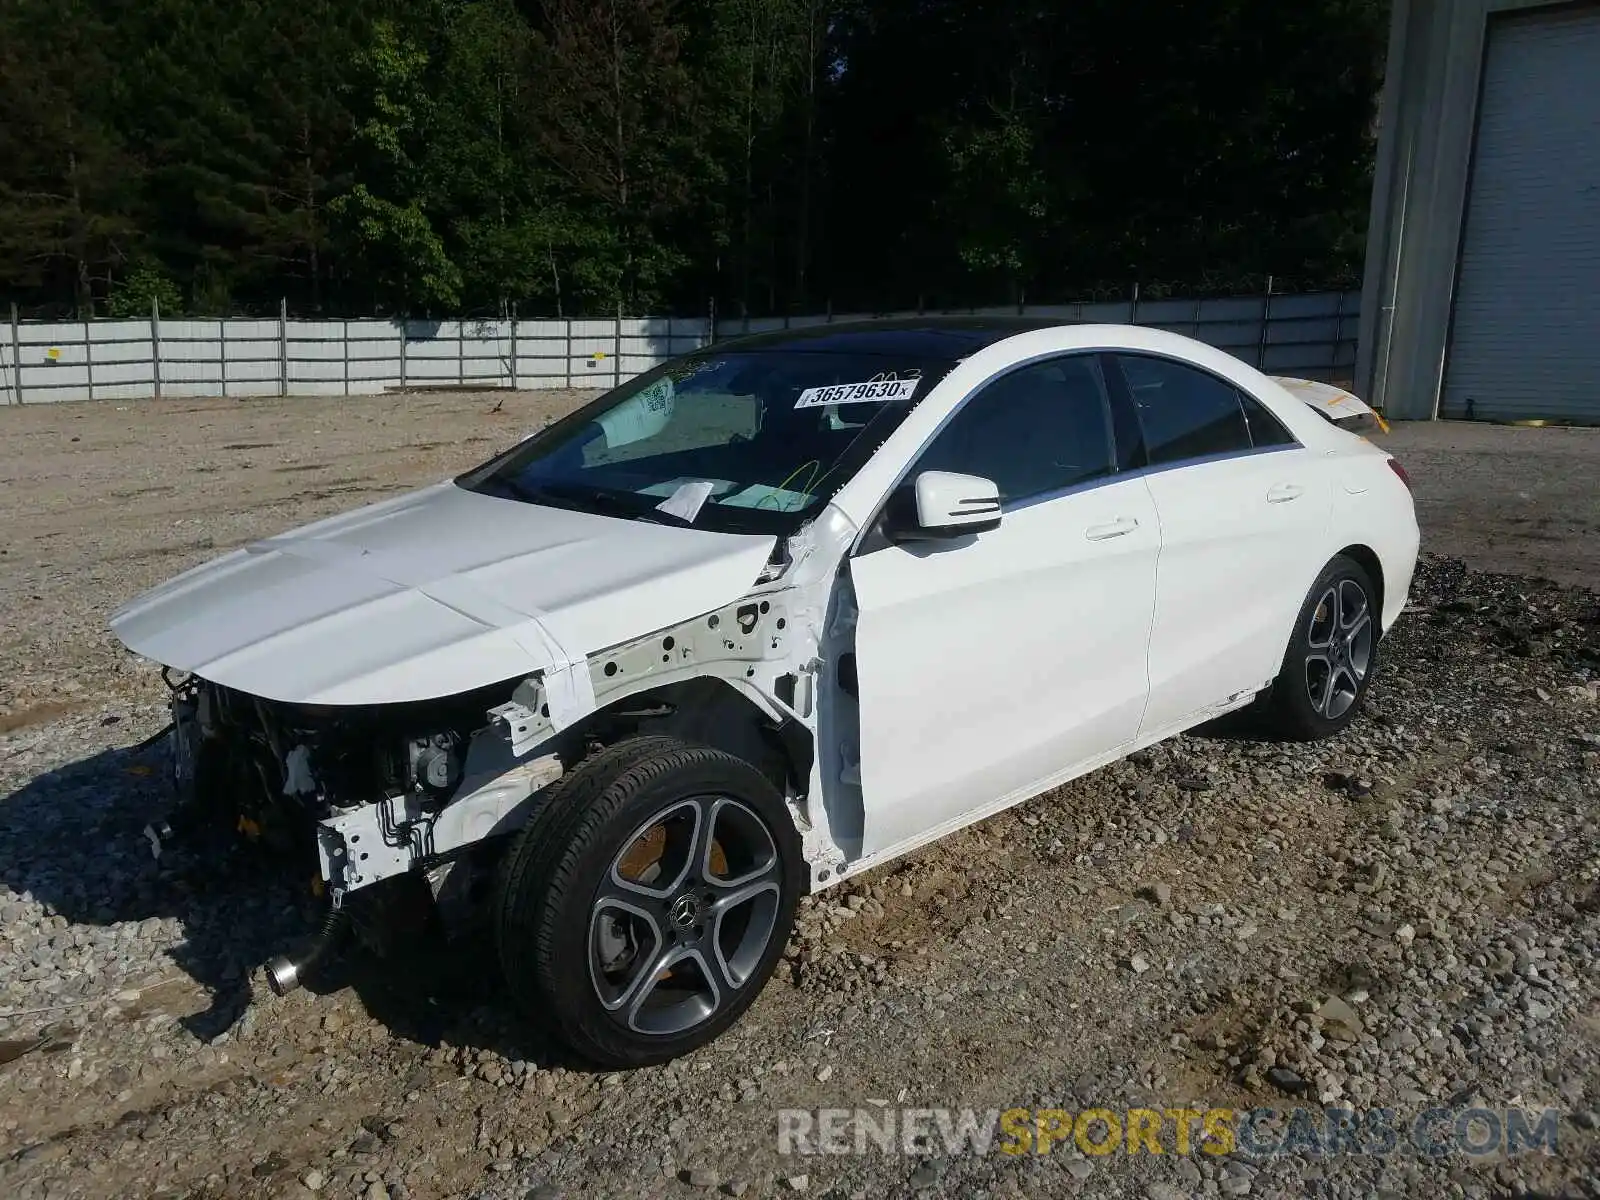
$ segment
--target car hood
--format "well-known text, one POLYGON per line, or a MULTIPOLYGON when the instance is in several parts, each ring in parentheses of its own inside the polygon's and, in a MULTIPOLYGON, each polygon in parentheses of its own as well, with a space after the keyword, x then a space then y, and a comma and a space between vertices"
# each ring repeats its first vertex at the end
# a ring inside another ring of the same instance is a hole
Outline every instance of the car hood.
POLYGON ((772 537, 725 534, 574 512, 481 495, 446 482, 248 546, 187 572, 114 612, 110 628, 130 650, 157 662, 266 699, 310 704, 367 705, 440 697, 580 660, 585 656, 735 601, 753 585, 773 549, 772 537))

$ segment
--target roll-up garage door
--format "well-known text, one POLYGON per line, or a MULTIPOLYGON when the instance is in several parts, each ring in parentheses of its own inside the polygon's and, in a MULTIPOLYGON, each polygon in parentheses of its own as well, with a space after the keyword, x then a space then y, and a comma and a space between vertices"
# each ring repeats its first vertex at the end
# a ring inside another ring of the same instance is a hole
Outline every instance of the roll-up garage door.
POLYGON ((1496 419, 1566 419, 1600 423, 1600 4, 1493 19, 1489 25, 1484 79, 1440 412, 1442 416, 1496 419))

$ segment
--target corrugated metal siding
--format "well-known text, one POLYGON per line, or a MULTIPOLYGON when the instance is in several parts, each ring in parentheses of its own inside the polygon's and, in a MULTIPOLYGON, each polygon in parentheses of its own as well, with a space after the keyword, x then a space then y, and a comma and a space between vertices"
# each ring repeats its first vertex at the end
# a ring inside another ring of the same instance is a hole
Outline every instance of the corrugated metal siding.
POLYGON ((1496 20, 1490 26, 1479 122, 1450 345, 1447 353, 1441 416, 1504 419, 1556 418, 1600 422, 1600 6, 1496 20))

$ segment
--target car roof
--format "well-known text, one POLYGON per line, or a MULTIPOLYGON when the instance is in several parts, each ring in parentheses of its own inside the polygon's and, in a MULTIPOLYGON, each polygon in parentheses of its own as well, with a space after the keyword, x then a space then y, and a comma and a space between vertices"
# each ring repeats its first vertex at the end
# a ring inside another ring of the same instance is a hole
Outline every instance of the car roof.
POLYGON ((747 335, 715 343, 711 350, 746 352, 800 351, 822 353, 843 353, 906 358, 961 360, 988 346, 1015 335, 1049 327, 1078 324, 1059 317, 925 316, 819 324, 747 335))

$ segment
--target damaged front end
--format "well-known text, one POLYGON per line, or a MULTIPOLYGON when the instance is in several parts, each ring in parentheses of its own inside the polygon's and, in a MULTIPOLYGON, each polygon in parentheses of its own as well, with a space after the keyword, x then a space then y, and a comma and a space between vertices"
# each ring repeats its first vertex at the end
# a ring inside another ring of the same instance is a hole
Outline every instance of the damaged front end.
POLYGON ((499 857, 539 806, 541 794, 594 749, 639 733, 670 733, 724 748, 759 766, 788 797, 815 861, 838 869, 830 840, 805 803, 814 764, 815 613, 793 604, 802 596, 774 580, 774 589, 570 665, 580 683, 547 670, 449 697, 376 706, 326 706, 262 699, 192 674, 173 686, 171 743, 177 806, 147 832, 159 856, 171 837, 198 822, 224 827, 307 866, 315 859, 314 887, 329 904, 321 931, 304 951, 268 963, 267 982, 279 994, 292 990, 333 954, 352 930, 370 948, 384 954, 420 919, 446 933, 460 932, 485 910, 499 857), (574 691, 582 698, 576 713, 569 705, 574 691))
MULTIPOLYGON (((330 918, 312 948, 294 960, 275 960, 268 974, 275 991, 291 990, 316 964, 334 951, 351 923, 346 897, 403 875, 425 880, 441 915, 453 917, 449 891, 481 886, 483 872, 453 870, 470 847, 520 825, 527 800, 562 774, 561 755, 551 752, 518 761, 511 732, 490 710, 507 699, 511 684, 442 699, 377 707, 331 708, 261 699, 192 675, 173 687, 171 746, 175 802, 171 811, 145 829, 157 857, 178 836, 199 826, 226 829, 292 861, 317 862, 314 890, 328 898, 330 918)), ((415 911, 415 904, 395 904, 391 891, 358 908, 356 925, 370 945, 383 950, 392 939, 388 909, 415 911)))

